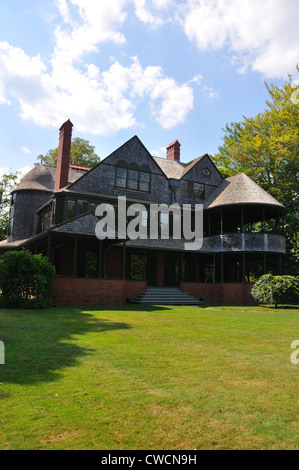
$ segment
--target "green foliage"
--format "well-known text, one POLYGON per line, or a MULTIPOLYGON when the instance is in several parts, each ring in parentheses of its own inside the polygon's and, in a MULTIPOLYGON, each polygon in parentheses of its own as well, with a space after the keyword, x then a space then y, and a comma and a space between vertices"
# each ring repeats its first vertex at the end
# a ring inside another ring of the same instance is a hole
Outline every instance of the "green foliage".
POLYGON ((2 291, 2 306, 8 308, 45 308, 53 305, 53 295, 55 268, 51 266, 47 258, 40 255, 33 255, 28 251, 23 250, 19 252, 15 251, 9 251, 4 254, 0 262, 0 287, 2 291))
POLYGON ((292 249, 291 248, 291 253, 293 257, 294 258, 296 263, 299 263, 299 232, 298 232, 296 233, 295 233, 291 241, 292 249))
POLYGON ((11 198, 10 194, 12 190, 13 190, 17 183, 18 178, 18 174, 6 173, 1 176, 0 189, 0 240, 6 239, 7 235, 8 226, 9 218, 9 210, 11 198))
POLYGON ((256 116, 249 118, 244 117, 244 121, 227 124, 224 130, 225 134, 223 138, 224 143, 219 149, 219 153, 214 156, 213 160, 225 177, 244 172, 274 197, 284 204, 289 209, 293 209, 299 192, 299 104, 291 98, 295 90, 291 74, 287 82, 281 87, 265 84, 271 99, 266 101, 267 108, 256 116))
POLYGON ((283 304, 299 302, 299 277, 291 276, 273 276, 272 274, 268 274, 262 276, 256 283, 251 290, 251 294, 254 299, 258 302, 264 304, 274 304, 277 308, 278 303, 283 304))
MULTIPOLYGON (((225 178, 240 173, 245 173, 270 194, 284 205, 289 210, 285 220, 285 233, 287 245, 286 272, 293 274, 298 273, 298 268, 294 262, 294 257, 290 256, 292 235, 299 231, 299 217, 298 213, 299 195, 299 104, 298 95, 299 87, 294 85, 293 79, 290 74, 287 81, 281 87, 265 83, 269 96, 266 102, 266 109, 254 117, 247 118, 243 117, 243 121, 227 124, 224 130, 223 145, 219 147, 219 153, 212 157, 216 165, 225 178)), ((299 73, 299 66, 296 66, 299 73)))
MULTIPOLYGON (((91 168, 98 164, 100 160, 99 156, 94 152, 95 148, 94 146, 90 145, 89 141, 79 138, 72 139, 71 148, 70 163, 73 164, 82 165, 91 168)), ((41 155, 37 159, 41 159, 42 156, 43 163, 54 166, 57 166, 58 148, 49 150, 45 156, 41 155)))

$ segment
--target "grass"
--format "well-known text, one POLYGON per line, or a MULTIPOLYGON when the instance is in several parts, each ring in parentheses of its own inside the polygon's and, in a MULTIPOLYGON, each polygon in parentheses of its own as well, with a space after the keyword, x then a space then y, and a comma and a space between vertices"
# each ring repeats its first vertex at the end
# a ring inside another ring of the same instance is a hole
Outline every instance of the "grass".
POLYGON ((209 306, 205 308, 152 306, 129 306, 111 309, 59 308, 40 311, 0 310, 0 338, 6 345, 6 364, 0 366, 0 449, 144 449, 148 450, 203 449, 299 449, 299 431, 298 408, 299 403, 298 382, 299 366, 291 363, 291 343, 298 338, 299 324, 299 308, 235 307, 209 306))

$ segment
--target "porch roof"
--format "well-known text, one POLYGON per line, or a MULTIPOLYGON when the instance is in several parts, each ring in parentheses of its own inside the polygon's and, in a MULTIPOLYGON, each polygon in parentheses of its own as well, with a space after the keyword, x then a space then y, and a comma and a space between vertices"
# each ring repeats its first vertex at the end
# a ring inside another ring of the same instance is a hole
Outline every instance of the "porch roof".
POLYGON ((281 209, 282 211, 286 211, 285 207, 246 175, 242 173, 226 179, 220 183, 220 184, 210 195, 204 202, 204 209, 211 209, 222 206, 229 206, 247 204, 251 204, 265 205, 275 207, 281 209))

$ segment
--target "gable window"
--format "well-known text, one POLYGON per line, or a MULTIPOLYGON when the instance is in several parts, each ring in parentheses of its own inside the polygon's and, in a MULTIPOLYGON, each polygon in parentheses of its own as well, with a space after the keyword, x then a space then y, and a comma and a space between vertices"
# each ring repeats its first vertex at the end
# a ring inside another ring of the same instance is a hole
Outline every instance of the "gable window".
POLYGON ((150 191, 150 171, 148 167, 144 166, 138 167, 138 164, 131 164, 127 166, 126 162, 120 161, 116 168, 116 187, 124 189, 128 189, 137 191, 148 192, 150 191))
POLYGON ((140 190, 142 191, 149 192, 150 176, 150 172, 140 171, 140 183, 139 181, 140 186, 140 190))
POLYGON ((126 188, 127 186, 127 172, 128 174, 127 168, 119 167, 117 167, 116 172, 116 186, 122 188, 126 188))
POLYGON ((204 184, 193 182, 189 182, 188 185, 188 192, 189 196, 194 197, 204 198, 205 188, 204 184))
POLYGON ((128 188, 131 189, 138 190, 139 175, 139 171, 138 170, 129 168, 128 173, 128 188))

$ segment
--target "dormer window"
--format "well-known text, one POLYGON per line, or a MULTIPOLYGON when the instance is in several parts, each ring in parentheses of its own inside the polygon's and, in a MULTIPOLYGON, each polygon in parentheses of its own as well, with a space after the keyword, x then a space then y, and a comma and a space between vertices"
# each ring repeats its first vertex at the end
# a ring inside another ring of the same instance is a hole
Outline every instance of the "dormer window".
POLYGON ((132 164, 128 165, 123 161, 119 161, 116 170, 116 187, 126 189, 137 191, 148 192, 150 191, 150 172, 149 168, 144 165, 140 167, 136 164, 132 164))

